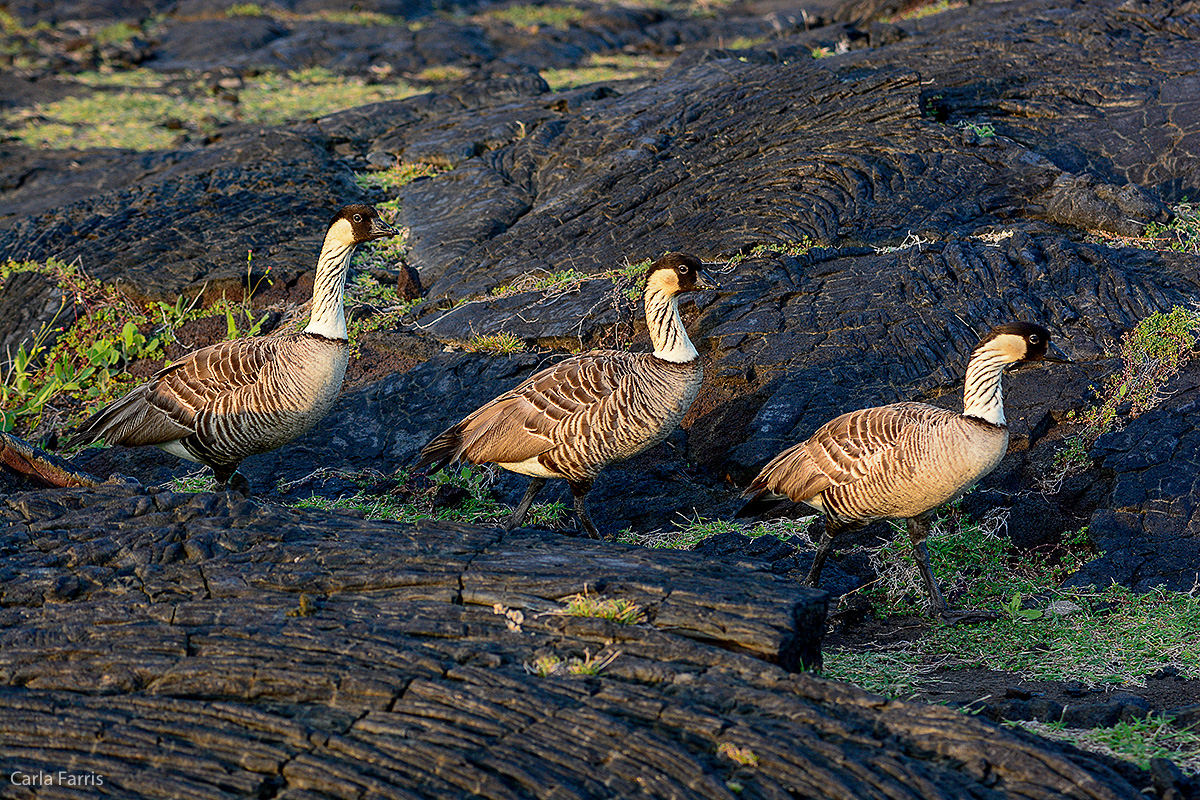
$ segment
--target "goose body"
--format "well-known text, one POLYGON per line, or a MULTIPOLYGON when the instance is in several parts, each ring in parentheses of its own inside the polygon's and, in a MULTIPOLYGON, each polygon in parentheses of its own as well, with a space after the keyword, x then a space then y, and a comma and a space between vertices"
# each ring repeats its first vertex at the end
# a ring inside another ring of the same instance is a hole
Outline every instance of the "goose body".
POLYGON ((931 571, 925 542, 929 517, 936 508, 955 498, 997 466, 1007 451, 1009 434, 1004 415, 1001 383, 1004 367, 1017 361, 1066 360, 1046 353, 1051 346, 1049 331, 1035 324, 1018 322, 997 326, 984 337, 973 352, 967 371, 963 414, 920 403, 904 402, 846 413, 824 424, 807 440, 784 451, 766 464, 744 493, 750 499, 738 516, 756 515, 784 498, 807 504, 825 514, 825 527, 807 582, 815 587, 833 539, 838 533, 884 519, 905 519, 934 612, 950 617, 931 571))
POLYGON ((422 451, 417 468, 439 469, 454 462, 494 463, 510 471, 532 477, 528 492, 506 525, 508 530, 521 524, 537 493, 549 478, 564 478, 571 487, 581 524, 593 538, 599 535, 582 502, 601 470, 609 464, 632 457, 658 443, 676 429, 700 390, 703 375, 699 356, 688 337, 678 311, 679 294, 714 286, 695 257, 674 253, 661 258, 649 267, 645 300, 647 322, 655 349, 652 354, 605 350, 579 355, 540 371, 515 388, 494 399, 434 438, 422 451))
POLYGON ((310 430, 330 410, 340 391, 350 353, 343 307, 344 282, 353 251, 359 243, 396 234, 369 205, 352 205, 341 210, 331 223, 319 255, 310 323, 303 331, 283 335, 240 339, 215 344, 188 354, 153 375, 151 379, 90 417, 67 443, 69 449, 104 438, 107 443, 128 446, 156 445, 171 454, 212 467, 217 481, 224 486, 235 476, 238 465, 248 456, 274 450, 310 430))

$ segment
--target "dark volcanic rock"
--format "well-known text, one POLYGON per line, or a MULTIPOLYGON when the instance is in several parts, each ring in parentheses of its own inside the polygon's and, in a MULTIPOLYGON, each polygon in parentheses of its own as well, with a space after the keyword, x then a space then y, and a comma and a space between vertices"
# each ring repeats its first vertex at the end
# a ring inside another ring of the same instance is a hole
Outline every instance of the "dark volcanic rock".
POLYGON ((808 796, 907 796, 911 786, 937 798, 1138 798, 1140 793, 1116 773, 1079 754, 947 709, 884 700, 846 685, 784 671, 812 653, 808 643, 824 621, 821 595, 741 563, 741 576, 687 554, 666 554, 608 544, 585 544, 535 532, 429 525, 405 526, 266 507, 232 494, 186 495, 109 486, 14 496, 0 508, 3 529, 0 655, 0 761, 7 772, 100 775, 106 795, 121 797, 225 796, 361 797, 365 791, 405 797, 542 797, 547 786, 572 797, 730 797, 729 780, 755 796, 783 796, 800 785, 808 796), (583 591, 633 598, 646 610, 646 622, 631 626, 559 613, 561 598, 583 591), (540 677, 533 664, 616 653, 599 676, 540 677))
POLYGON ((1082 568, 1069 579, 1070 584, 1105 586, 1115 581, 1142 593, 1158 585, 1180 591, 1190 591, 1200 579, 1200 512, 1195 499, 1200 496, 1197 474, 1200 470, 1200 408, 1196 407, 1200 390, 1200 368, 1192 364, 1168 388, 1170 395, 1162 407, 1130 422, 1124 429, 1102 436, 1091 453, 1098 471, 1113 475, 1113 490, 1107 507, 1097 510, 1088 524, 1088 536, 1102 556, 1082 568))
POLYGON ((0 216, 25 215, 12 228, 0 232, 0 254, 20 259, 81 258, 88 273, 104 281, 120 281, 126 289, 147 296, 173 300, 180 292, 207 284, 218 295, 223 287, 239 292, 245 283, 247 250, 254 250, 256 269, 271 265, 279 278, 286 281, 313 268, 329 218, 345 203, 361 199, 361 193, 313 130, 250 129, 231 136, 219 146, 163 157, 131 154, 99 164, 89 175, 63 185, 57 171, 43 171, 32 163, 19 189, 6 195, 0 216), (45 212, 48 194, 56 194, 61 206, 45 212))

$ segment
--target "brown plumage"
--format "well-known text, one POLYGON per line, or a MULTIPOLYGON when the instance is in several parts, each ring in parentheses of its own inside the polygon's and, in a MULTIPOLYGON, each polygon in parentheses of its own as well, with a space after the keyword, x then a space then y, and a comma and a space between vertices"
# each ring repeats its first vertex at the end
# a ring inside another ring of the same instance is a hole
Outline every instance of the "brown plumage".
POLYGON ((110 404, 85 421, 65 447, 72 448, 101 439, 110 444, 129 446, 155 445, 175 455, 213 467, 217 482, 223 485, 238 477, 238 488, 249 489, 236 467, 248 456, 276 449, 308 431, 326 414, 340 392, 349 353, 343 305, 344 281, 353 250, 362 242, 397 234, 370 206, 354 205, 342 209, 332 220, 318 260, 310 322, 303 332, 223 342, 192 352, 156 373, 149 381, 110 404))
POLYGON ((751 498, 737 516, 757 515, 784 498, 803 503, 825 513, 825 527, 807 582, 815 587, 835 535, 883 519, 905 519, 933 611, 948 618, 976 612, 948 612, 931 569, 925 542, 930 514, 993 470, 1007 452, 1008 432, 1003 413, 1001 382, 1004 367, 1017 361, 1066 360, 1046 352, 1053 347, 1047 329, 1030 323, 1018 322, 995 327, 974 349, 967 371, 963 414, 920 403, 904 402, 846 413, 821 426, 809 439, 786 450, 767 463, 743 494, 751 498))
POLYGON ((539 372, 514 389, 494 399, 433 439, 422 451, 417 468, 439 469, 452 462, 491 463, 532 478, 528 491, 506 526, 509 530, 521 524, 535 497, 548 478, 564 478, 571 488, 581 524, 592 538, 599 535, 582 502, 600 471, 610 463, 631 457, 660 442, 677 427, 698 393, 703 376, 699 356, 684 330, 677 308, 680 293, 716 287, 695 257, 674 253, 657 260, 648 270, 645 306, 654 353, 598 351, 574 357, 539 372))

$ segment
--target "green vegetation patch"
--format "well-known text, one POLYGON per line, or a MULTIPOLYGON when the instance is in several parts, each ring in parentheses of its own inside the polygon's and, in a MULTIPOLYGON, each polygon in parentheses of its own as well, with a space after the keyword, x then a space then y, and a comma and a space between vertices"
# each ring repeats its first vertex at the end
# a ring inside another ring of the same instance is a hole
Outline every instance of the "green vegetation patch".
POLYGON ((749 524, 734 520, 711 519, 697 516, 683 521, 668 529, 637 533, 627 529, 618 536, 618 541, 653 548, 688 550, 693 549, 708 538, 722 533, 736 532, 754 539, 768 534, 803 549, 813 549, 804 531, 815 517, 808 517, 800 520, 782 519, 749 524))
POLYGON ((956 9, 965 8, 968 4, 962 0, 936 0, 932 2, 927 2, 923 0, 896 14, 881 18, 880 21, 886 24, 919 19, 956 9))
POLYGON ((552 90, 557 91, 595 83, 629 80, 639 78, 659 72, 671 63, 669 59, 648 55, 611 54, 607 55, 591 55, 575 68, 544 69, 540 73, 552 90))
MULTIPOLYGON (((956 627, 935 623, 928 633, 913 641, 857 653, 835 648, 825 652, 825 674, 895 697, 916 694, 932 669, 981 669, 1011 671, 1029 680, 1078 680, 1090 685, 1144 685, 1147 675, 1172 664, 1186 677, 1200 678, 1200 594, 1156 590, 1139 595, 1115 584, 1103 590, 1060 588, 1064 579, 1095 555, 1083 530, 1067 537, 1058 547, 1042 552, 1015 554, 1001 534, 1003 514, 976 524, 955 513, 938 517, 927 541, 932 565, 951 607, 997 610, 1003 617, 995 622, 956 627)), ((880 579, 862 590, 878 617, 924 614, 924 593, 908 538, 897 524, 895 538, 869 553, 880 579)))
POLYGON ((1166 396, 1166 385, 1193 356, 1200 337, 1200 309, 1178 305, 1166 313, 1156 313, 1142 320, 1122 337, 1117 354, 1121 361, 1120 371, 1106 377, 1098 394, 1098 400, 1084 410, 1067 414, 1067 421, 1077 426, 1077 430, 1065 440, 1056 454, 1053 468, 1043 480, 1043 489, 1054 492, 1064 476, 1086 469, 1091 463, 1087 454, 1100 436, 1114 429, 1123 419, 1132 419, 1157 407, 1166 396))
POLYGON ((1156 249, 1167 249, 1178 252, 1196 255, 1200 253, 1200 203, 1190 202, 1185 199, 1172 208, 1174 217, 1170 223, 1162 224, 1153 222, 1146 225, 1142 235, 1156 242, 1156 249))
POLYGON ((82 85, 75 95, 12 112, 7 119, 12 134, 30 146, 54 149, 112 147, 139 150, 169 149, 180 134, 180 128, 209 133, 225 123, 277 124, 316 117, 366 103, 405 98, 421 91, 404 82, 368 84, 363 78, 341 76, 324 69, 314 68, 282 73, 267 73, 248 79, 238 93, 238 103, 232 104, 215 95, 198 75, 182 79, 142 69, 115 73, 90 73, 74 77, 82 85))
POLYGON ((1061 723, 1042 723, 1027 721, 1007 723, 1014 727, 1019 727, 1044 737, 1069 743, 1083 750, 1133 761, 1143 769, 1148 769, 1152 758, 1168 758, 1184 772, 1193 775, 1200 775, 1200 733, 1194 729, 1181 729, 1173 726, 1170 718, 1150 716, 1145 718, 1119 722, 1110 728, 1085 729, 1069 728, 1061 723))
POLYGON ((469 352, 486 353, 506 355, 525 351, 525 343, 518 337, 508 332, 501 332, 495 334, 477 335, 467 342, 465 347, 469 352))
MULTIPOLYGON (((421 519, 434 519, 479 524, 495 524, 505 520, 514 512, 513 508, 495 499, 491 491, 491 471, 484 468, 465 465, 439 471, 427 477, 414 476, 404 469, 389 477, 370 472, 341 475, 360 485, 361 489, 354 494, 334 499, 315 495, 292 504, 296 507, 331 510, 344 509, 359 511, 368 519, 384 519, 402 522, 411 522, 421 519), (439 490, 443 486, 461 490, 460 497, 452 502, 444 504, 438 502, 439 490)), ((533 504, 525 524, 542 527, 555 527, 566 519, 567 507, 559 502, 533 504)), ((287 491, 288 486, 281 486, 280 491, 287 491)))
POLYGON ((634 625, 644 622, 646 618, 641 606, 625 598, 610 598, 591 595, 586 592, 566 598, 567 605, 565 611, 566 615, 608 619, 623 625, 634 625))
POLYGON ((48 418, 51 431, 70 425, 129 390, 139 382, 126 371, 132 362, 145 359, 164 363, 166 346, 175 340, 175 331, 188 321, 205 317, 224 316, 229 338, 256 334, 264 318, 255 319, 250 298, 261 283, 270 279, 266 273, 251 285, 249 271, 242 301, 220 300, 205 308, 197 308, 198 298, 179 297, 175 303, 133 301, 118 290, 87 275, 78 264, 51 259, 45 262, 9 261, 0 264, 0 291, 13 274, 28 272, 43 274, 61 290, 63 299, 55 317, 7 357, 0 369, 0 429, 27 435, 39 429, 48 418))
POLYGON ((572 24, 580 22, 587 17, 587 12, 580 8, 566 5, 544 5, 522 4, 486 12, 483 17, 503 22, 518 28, 526 29, 534 32, 543 27, 566 29, 572 24))
POLYGON ((621 655, 621 651, 613 650, 606 653, 602 651, 594 655, 587 651, 583 657, 573 656, 565 658, 553 653, 546 653, 536 656, 529 662, 523 665, 527 673, 542 677, 594 676, 599 674, 617 658, 621 655))
POLYGON ((736 267, 749 258, 757 258, 769 255, 778 255, 795 257, 803 255, 818 246, 816 242, 807 236, 792 242, 764 244, 755 245, 745 252, 738 253, 729 260, 729 267, 736 267))
POLYGON ((1089 231, 1086 241, 1108 245, 1114 245, 1161 252, 1177 252, 1194 255, 1200 254, 1200 203, 1190 202, 1186 197, 1170 209, 1173 215, 1171 222, 1165 223, 1152 222, 1145 224, 1140 236, 1124 236, 1101 230, 1089 231))

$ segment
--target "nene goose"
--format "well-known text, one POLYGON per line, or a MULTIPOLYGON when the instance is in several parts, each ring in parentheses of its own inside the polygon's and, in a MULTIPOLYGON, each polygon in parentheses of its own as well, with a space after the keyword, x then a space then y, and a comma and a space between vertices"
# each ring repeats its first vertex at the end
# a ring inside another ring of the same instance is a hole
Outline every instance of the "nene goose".
POLYGON ((654 349, 652 354, 602 350, 576 356, 539 372, 514 389, 492 400, 430 441, 422 451, 416 468, 439 469, 454 462, 494 463, 507 470, 532 477, 527 492, 504 527, 509 531, 522 523, 535 497, 550 478, 564 478, 570 487, 580 524, 591 538, 600 538, 583 501, 600 471, 610 463, 630 458, 661 441, 677 427, 698 393, 702 379, 701 361, 684 327, 677 308, 680 293, 717 287, 694 256, 671 252, 649 266, 644 301, 647 323, 654 349))
POLYGON ((312 428, 327 413, 339 393, 348 360, 349 348, 343 302, 344 283, 352 254, 358 244, 398 233, 368 205, 349 205, 332 219, 317 261, 310 322, 304 331, 282 335, 226 341, 192 352, 153 375, 151 379, 90 417, 67 443, 69 449, 103 439, 108 443, 129 446, 156 445, 168 453, 213 467, 217 483, 248 492, 248 482, 236 469, 245 457, 279 448, 312 428))
POLYGON ((1022 321, 996 326, 976 345, 967 367, 962 414, 920 403, 905 402, 846 413, 821 426, 811 438, 780 453, 762 469, 743 494, 751 498, 737 516, 755 516, 785 498, 808 505, 825 514, 825 526, 806 583, 816 586, 834 537, 880 519, 904 519, 932 610, 949 622, 989 616, 984 612, 947 610, 932 571, 925 541, 932 512, 992 471, 1006 453, 1009 435, 1004 416, 1001 382, 1006 365, 1021 361, 1067 361, 1043 327, 1022 321))

